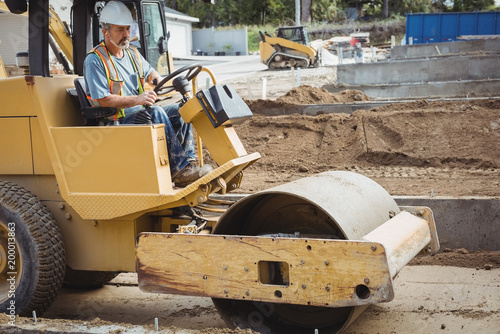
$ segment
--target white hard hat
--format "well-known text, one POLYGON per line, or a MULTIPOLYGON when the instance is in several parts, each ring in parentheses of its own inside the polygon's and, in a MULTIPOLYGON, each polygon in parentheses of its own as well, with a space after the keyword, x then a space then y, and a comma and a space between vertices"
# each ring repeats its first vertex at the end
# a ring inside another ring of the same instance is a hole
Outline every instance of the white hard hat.
POLYGON ((102 10, 100 16, 100 23, 105 23, 119 25, 132 25, 134 22, 130 11, 124 3, 117 1, 109 1, 102 10))

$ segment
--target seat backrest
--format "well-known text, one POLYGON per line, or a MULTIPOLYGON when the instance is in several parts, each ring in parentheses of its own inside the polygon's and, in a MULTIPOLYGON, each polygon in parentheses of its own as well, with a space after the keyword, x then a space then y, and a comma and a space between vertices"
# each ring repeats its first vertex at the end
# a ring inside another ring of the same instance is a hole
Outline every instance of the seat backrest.
POLYGON ((85 82, 83 77, 78 77, 74 79, 74 84, 77 94, 78 98, 81 108, 90 107, 91 107, 90 103, 87 98, 84 86, 85 88, 85 82))
POLYGON ((74 79, 74 84, 76 92, 77 97, 79 102, 82 116, 83 116, 85 125, 107 125, 113 122, 105 118, 115 115, 117 112, 117 108, 107 107, 93 107, 87 98, 85 90, 85 82, 83 77, 78 77, 74 79))

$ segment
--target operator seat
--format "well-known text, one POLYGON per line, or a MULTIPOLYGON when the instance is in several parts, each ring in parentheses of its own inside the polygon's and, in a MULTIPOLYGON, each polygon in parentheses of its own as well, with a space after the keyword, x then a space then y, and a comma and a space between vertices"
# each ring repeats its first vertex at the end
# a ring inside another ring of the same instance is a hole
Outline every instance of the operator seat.
POLYGON ((110 107, 93 107, 88 100, 86 95, 84 77, 78 77, 74 79, 74 84, 80 106, 81 114, 84 120, 84 125, 109 125, 113 124, 113 120, 108 119, 117 113, 117 109, 110 107))

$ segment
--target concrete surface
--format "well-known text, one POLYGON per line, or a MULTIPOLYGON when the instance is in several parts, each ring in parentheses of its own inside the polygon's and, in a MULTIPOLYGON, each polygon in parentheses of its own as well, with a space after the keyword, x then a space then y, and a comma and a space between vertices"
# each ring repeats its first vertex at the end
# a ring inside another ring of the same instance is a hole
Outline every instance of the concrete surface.
POLYGON ((460 41, 441 43, 422 44, 414 45, 402 45, 396 46, 391 49, 390 56, 391 60, 415 59, 420 58, 446 56, 476 52, 488 52, 495 53, 500 52, 500 40, 478 40, 474 41, 460 41))
MULTIPOLYGON (((394 282, 395 298, 390 302, 371 306, 344 332, 350 334, 401 333, 498 333, 500 326, 500 269, 487 271, 463 268, 436 266, 406 266, 398 275, 394 282)), ((153 330, 154 318, 158 318, 159 332, 181 334, 200 333, 229 333, 209 298, 142 293, 136 286, 106 286, 98 290, 88 291, 63 289, 45 315, 35 324, 31 318, 16 319, 16 327, 0 324, 0 333, 159 333, 153 330)), ((114 282, 136 282, 136 274, 120 274, 114 282)))
POLYGON ((485 56, 454 57, 419 60, 396 61, 358 64, 342 65, 337 66, 337 83, 351 85, 390 84, 433 82, 468 80, 496 79, 500 78, 500 57, 487 55, 485 56))
MULTIPOLYGON (((260 56, 248 55, 250 56, 187 56, 174 59, 174 68, 177 69, 183 66, 190 64, 198 63, 212 71, 215 76, 218 83, 223 83, 227 80, 239 77, 258 71, 267 70, 267 66, 260 63, 260 56)), ((203 89, 205 88, 205 82, 209 75, 201 73, 198 79, 198 86, 203 89)))
POLYGON ((373 333, 492 333, 499 333, 500 325, 500 270, 488 271, 478 271, 474 269, 434 266, 406 266, 400 273, 395 281, 395 299, 389 303, 375 305, 370 308, 362 315, 347 329, 346 334, 373 333))

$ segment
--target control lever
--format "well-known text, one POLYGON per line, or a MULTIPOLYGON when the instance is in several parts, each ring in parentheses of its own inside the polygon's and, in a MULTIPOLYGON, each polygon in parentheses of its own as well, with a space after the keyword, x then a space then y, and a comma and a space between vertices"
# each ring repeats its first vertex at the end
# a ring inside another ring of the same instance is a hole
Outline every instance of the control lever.
POLYGON ((134 121, 133 123, 136 124, 154 124, 152 123, 151 110, 152 108, 148 105, 143 105, 144 109, 142 109, 135 114, 134 121))

